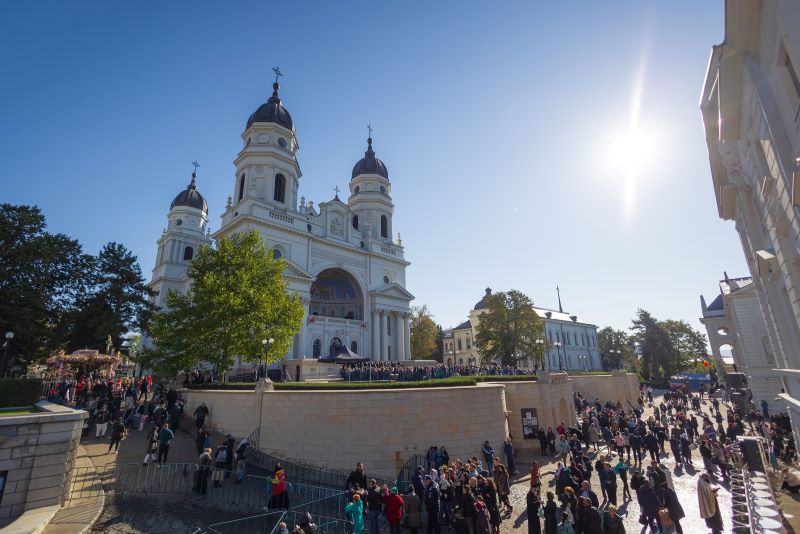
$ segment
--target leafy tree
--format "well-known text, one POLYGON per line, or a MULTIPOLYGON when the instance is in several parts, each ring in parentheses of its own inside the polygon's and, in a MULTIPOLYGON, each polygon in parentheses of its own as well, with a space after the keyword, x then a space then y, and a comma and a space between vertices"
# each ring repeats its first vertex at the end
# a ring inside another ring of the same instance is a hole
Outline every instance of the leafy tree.
POLYGON ((604 367, 608 369, 620 369, 626 367, 635 369, 636 365, 636 355, 631 337, 624 331, 620 330, 616 330, 610 327, 606 327, 598 331, 598 346, 602 356, 604 367))
POLYGON ((537 348, 536 339, 543 339, 543 324, 534 309, 532 300, 520 291, 513 290, 487 295, 485 312, 481 314, 475 338, 475 344, 481 357, 482 362, 487 363, 498 361, 503 365, 515 365, 524 358, 540 360, 544 351, 537 348))
POLYGON ((435 339, 436 347, 435 359, 443 363, 444 351, 444 331, 441 325, 437 324, 436 327, 436 335, 435 339))
POLYGON ((693 328, 685 321, 666 320, 661 323, 662 328, 666 331, 670 338, 675 351, 670 362, 670 369, 672 374, 686 371, 691 366, 691 362, 699 357, 701 361, 707 356, 707 346, 705 334, 693 328))
POLYGON ((203 361, 214 363, 219 371, 227 371, 235 357, 240 356, 247 360, 258 361, 263 348, 260 340, 271 338, 275 341, 269 350, 270 361, 275 361, 288 352, 294 336, 302 326, 303 308, 299 294, 289 294, 282 275, 286 267, 285 261, 273 258, 272 252, 264 245, 258 232, 254 231, 237 234, 218 240, 215 250, 208 246, 201 247, 191 265, 188 274, 192 281, 191 288, 185 295, 170 291, 167 297, 168 309, 155 314, 151 322, 150 333, 154 347, 143 354, 141 360, 145 366, 152 366, 163 374, 174 375, 203 361))
POLYGON ((10 330, 15 335, 8 348, 9 364, 13 361, 25 363, 43 359, 62 344, 67 327, 66 318, 74 308, 77 298, 86 292, 91 283, 92 257, 83 253, 80 243, 65 235, 48 233, 44 216, 38 207, 0 204, 0 330, 4 333, 10 330))
POLYGON ((413 307, 410 323, 410 336, 411 354, 416 359, 429 359, 437 355, 437 346, 436 342, 437 330, 437 326, 427 308, 428 307, 424 305, 420 307, 413 307))
POLYGON ((69 340, 70 350, 103 345, 109 335, 115 347, 121 347, 127 333, 135 330, 144 331, 154 308, 148 298, 154 293, 146 286, 137 258, 121 244, 111 242, 104 246, 94 263, 93 290, 79 301, 79 307, 73 315, 69 340))

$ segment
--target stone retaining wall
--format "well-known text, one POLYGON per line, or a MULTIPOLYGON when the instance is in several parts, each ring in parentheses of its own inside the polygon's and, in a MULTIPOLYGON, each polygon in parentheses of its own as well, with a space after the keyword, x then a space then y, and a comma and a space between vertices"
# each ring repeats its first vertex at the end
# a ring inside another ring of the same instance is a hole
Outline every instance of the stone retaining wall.
POLYGON ((613 371, 608 375, 598 375, 576 376, 570 377, 573 392, 580 392, 587 400, 592 401, 597 397, 603 404, 607 401, 620 402, 627 407, 627 402, 636 403, 639 393, 639 385, 637 375, 633 373, 627 373, 623 371, 613 371))
POLYGON ((9 471, 0 506, 0 521, 18 516, 27 511, 60 504, 67 485, 67 475, 72 468, 80 438, 83 419, 88 415, 85 411, 73 409, 43 401, 37 403, 38 413, 0 417, 0 472, 9 471))

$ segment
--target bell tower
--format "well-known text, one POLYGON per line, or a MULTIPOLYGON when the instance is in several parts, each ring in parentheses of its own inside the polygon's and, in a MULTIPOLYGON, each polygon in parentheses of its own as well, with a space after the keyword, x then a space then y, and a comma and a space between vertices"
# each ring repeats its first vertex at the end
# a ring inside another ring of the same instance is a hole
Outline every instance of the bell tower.
POLYGON ((368 145, 364 157, 355 164, 349 185, 351 195, 348 200, 348 205, 354 214, 351 223, 353 227, 363 233, 369 232, 371 238, 388 242, 392 242, 392 218, 394 211, 394 205, 391 198, 391 184, 388 177, 388 171, 384 163, 377 158, 372 147, 371 127, 368 126, 370 134, 367 141, 368 145))

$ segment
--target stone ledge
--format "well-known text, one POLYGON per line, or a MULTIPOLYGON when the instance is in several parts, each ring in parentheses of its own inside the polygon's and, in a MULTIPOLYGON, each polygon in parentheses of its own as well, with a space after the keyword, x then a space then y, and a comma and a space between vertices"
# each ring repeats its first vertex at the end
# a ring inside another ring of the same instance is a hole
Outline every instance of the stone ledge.
POLYGON ((37 534, 42 532, 60 509, 58 505, 30 510, 25 512, 10 524, 3 528, 4 531, 20 534, 37 534))

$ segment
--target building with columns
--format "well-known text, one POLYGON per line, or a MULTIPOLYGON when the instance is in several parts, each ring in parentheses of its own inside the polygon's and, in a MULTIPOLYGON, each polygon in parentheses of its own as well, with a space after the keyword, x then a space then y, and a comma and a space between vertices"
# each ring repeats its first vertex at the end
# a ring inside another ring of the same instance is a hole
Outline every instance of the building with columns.
POLYGON ((761 322, 753 321, 754 335, 746 341, 750 346, 734 345, 734 359, 739 358, 741 369, 760 369, 749 379, 781 380, 781 390, 771 408, 790 414, 796 441, 800 438, 800 283, 800 219, 797 214, 800 203, 800 173, 796 161, 800 153, 800 3, 793 0, 758 1, 754 0, 727 0, 725 4, 725 41, 713 47, 701 99, 701 108, 719 217, 734 222, 750 272, 750 283, 724 297, 725 313, 738 313, 737 293, 744 291, 757 302, 764 333, 759 339, 761 322), (764 366, 771 366, 771 371, 760 373, 764 366))
POLYGON ((241 135, 242 147, 234 161, 235 169, 231 192, 226 202, 219 229, 210 236, 207 224, 207 203, 197 190, 194 173, 189 187, 174 199, 168 217, 168 225, 159 241, 159 251, 150 287, 157 292, 156 303, 163 307, 168 289, 183 291, 190 286, 186 273, 197 246, 237 233, 256 229, 276 256, 286 261, 285 279, 289 290, 300 294, 305 308, 304 323, 286 357, 294 359, 329 356, 345 349, 376 360, 410 360, 410 302, 414 297, 406 288, 405 270, 408 265, 400 237, 393 238, 394 205, 391 196, 392 187, 386 165, 376 156, 370 135, 365 154, 352 169, 347 200, 340 199, 338 187, 333 198, 316 206, 300 194, 301 170, 296 156, 299 144, 292 118, 280 99, 276 81, 271 97, 250 116, 241 135))
POLYGON ((781 403, 777 397, 780 393, 782 385, 779 377, 772 371, 775 367, 776 363, 754 285, 750 277, 730 278, 726 275, 719 283, 720 292, 709 306, 701 295, 702 318, 699 320, 705 325, 718 376, 723 380, 725 376, 722 348, 728 346, 732 354, 735 369, 748 377, 748 388, 752 394, 752 403, 761 410, 765 405, 770 413, 780 411, 781 403))
MULTIPOLYGON (((559 299, 559 311, 536 307, 533 308, 543 322, 542 344, 544 352, 544 365, 546 370, 589 371, 603 370, 601 355, 599 351, 596 325, 577 321, 577 316, 564 312, 559 299)), ((480 322, 480 317, 486 310, 486 300, 492 293, 491 288, 486 288, 484 297, 469 311, 469 319, 455 327, 444 331, 443 342, 443 362, 447 365, 467 365, 480 363, 481 358, 474 342, 480 322)), ((533 368, 536 364, 532 359, 522 358, 517 365, 522 368, 533 368)))

